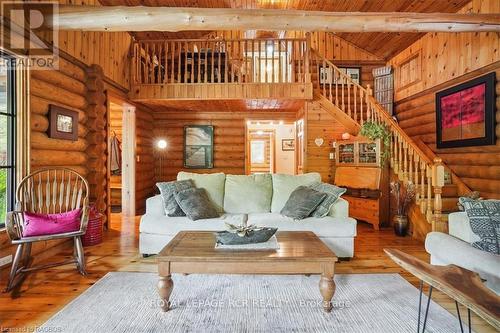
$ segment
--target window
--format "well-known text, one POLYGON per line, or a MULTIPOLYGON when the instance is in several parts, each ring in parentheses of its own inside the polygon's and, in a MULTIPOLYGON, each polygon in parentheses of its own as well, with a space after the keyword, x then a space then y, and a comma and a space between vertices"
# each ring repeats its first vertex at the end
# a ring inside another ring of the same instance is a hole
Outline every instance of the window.
POLYGON ((16 120, 15 103, 15 74, 14 65, 10 57, 4 54, 0 54, 1 59, 0 64, 0 228, 4 227, 6 212, 14 209, 15 191, 15 181, 16 177, 15 164, 16 158, 15 153, 15 140, 16 136, 15 129, 16 120))

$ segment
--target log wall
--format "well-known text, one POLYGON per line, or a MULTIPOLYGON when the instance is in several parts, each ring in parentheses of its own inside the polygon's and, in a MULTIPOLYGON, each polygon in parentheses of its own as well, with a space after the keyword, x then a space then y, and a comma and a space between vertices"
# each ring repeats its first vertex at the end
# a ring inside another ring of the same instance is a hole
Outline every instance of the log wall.
MULTIPOLYGON (((206 173, 224 172, 230 174, 245 174, 245 124, 248 119, 263 120, 269 119, 274 120, 294 121, 296 117, 296 112, 289 112, 258 110, 254 110, 246 112, 221 112, 216 110, 197 112, 193 111, 185 112, 174 111, 170 112, 157 112, 153 111, 154 127, 153 132, 155 140, 162 138, 167 140, 168 144, 163 163, 163 180, 174 180, 179 171, 184 171, 206 173), (214 125, 214 169, 184 169, 183 164, 183 129, 184 125, 214 125)), ((155 159, 155 168, 160 169, 159 159, 155 159)))
POLYGON ((155 169, 155 161, 153 141, 154 120, 150 110, 144 107, 138 106, 136 110, 136 183, 135 187, 136 191, 136 216, 145 213, 145 202, 147 198, 152 196, 155 191, 155 169))
POLYGON ((397 103, 395 109, 400 126, 414 139, 420 139, 431 148, 436 155, 440 156, 447 165, 473 190, 480 191, 485 198, 500 198, 500 79, 500 61, 492 65, 447 82, 432 89, 427 90, 397 103), (495 71, 497 76, 496 91, 496 133, 497 137, 496 145, 472 147, 437 149, 436 144, 436 124, 435 95, 437 91, 456 85, 491 71, 495 71))
MULTIPOLYGON (((485 66, 500 60, 500 34, 492 32, 476 33, 429 33, 387 62, 396 68, 395 83, 395 101, 401 100, 417 93, 479 69, 485 66), (402 79, 398 80, 398 71, 402 64, 407 63, 414 56, 420 57, 408 69, 402 79), (404 77, 409 75, 413 77, 404 77)), ((458 13, 500 13, 500 0, 473 0, 462 9, 458 13)))

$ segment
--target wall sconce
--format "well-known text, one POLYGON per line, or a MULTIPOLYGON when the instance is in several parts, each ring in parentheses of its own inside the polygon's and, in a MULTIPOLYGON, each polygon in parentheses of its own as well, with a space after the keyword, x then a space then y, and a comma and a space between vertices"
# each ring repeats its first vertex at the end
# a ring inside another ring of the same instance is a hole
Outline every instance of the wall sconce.
POLYGON ((342 137, 343 140, 349 140, 351 136, 349 133, 345 132, 346 133, 343 133, 341 137, 342 137))
POLYGON ((159 139, 161 140, 158 140, 156 145, 158 149, 162 150, 166 149, 167 145, 167 141, 163 139, 159 139))

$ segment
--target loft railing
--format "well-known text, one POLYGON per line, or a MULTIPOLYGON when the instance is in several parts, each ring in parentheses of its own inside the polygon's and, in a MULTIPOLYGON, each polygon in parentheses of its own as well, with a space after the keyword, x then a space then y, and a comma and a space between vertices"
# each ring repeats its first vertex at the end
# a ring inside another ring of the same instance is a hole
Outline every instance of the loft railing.
POLYGON ((190 40, 145 40, 134 42, 133 49, 132 83, 138 85, 237 83, 310 83, 310 70, 309 66, 310 48, 306 39, 192 39, 190 40))
POLYGON ((412 181, 416 186, 418 190, 416 202, 420 207, 421 211, 432 225, 432 230, 443 231, 446 227, 442 221, 442 200, 441 195, 444 184, 444 167, 441 158, 430 159, 402 129, 374 98, 370 87, 365 88, 355 82, 351 78, 332 63, 313 50, 312 51, 311 66, 313 66, 313 84, 315 91, 362 126, 366 122, 372 122, 385 124, 391 133, 390 152, 390 165, 401 181, 412 181))

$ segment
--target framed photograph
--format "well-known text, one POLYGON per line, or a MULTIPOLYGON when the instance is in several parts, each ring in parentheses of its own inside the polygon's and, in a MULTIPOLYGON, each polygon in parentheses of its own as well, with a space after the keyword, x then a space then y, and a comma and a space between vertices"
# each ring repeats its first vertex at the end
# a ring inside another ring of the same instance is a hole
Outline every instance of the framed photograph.
POLYGON ((442 91, 438 92, 435 99, 437 116, 436 114, 437 148, 447 148, 473 146, 488 145, 495 145, 495 71, 488 74, 442 91))
POLYGON ((345 67, 346 75, 351 78, 351 80, 358 84, 361 84, 361 68, 359 67, 347 67, 346 69, 345 67))
POLYGON ((184 168, 207 169, 213 168, 213 149, 214 127, 209 125, 189 125, 184 127, 184 168))
POLYGON ((48 137, 50 138, 67 140, 78 141, 78 112, 54 105, 50 104, 49 107, 49 115, 48 113, 49 120, 48 137))
POLYGON ((295 140, 293 139, 282 139, 282 151, 294 151, 295 149, 295 140))

